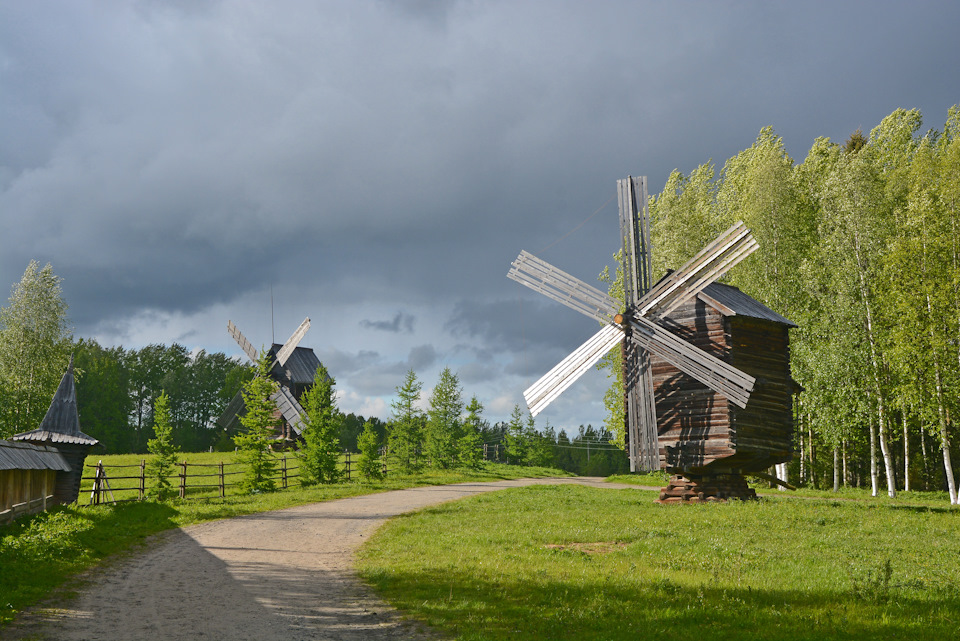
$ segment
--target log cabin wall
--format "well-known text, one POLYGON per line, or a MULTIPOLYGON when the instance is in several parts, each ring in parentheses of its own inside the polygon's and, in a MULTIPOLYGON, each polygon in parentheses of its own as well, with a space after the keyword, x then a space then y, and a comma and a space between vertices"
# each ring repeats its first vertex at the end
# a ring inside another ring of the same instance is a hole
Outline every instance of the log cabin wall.
POLYGON ((795 384, 790 374, 788 327, 777 323, 741 316, 726 318, 733 339, 731 364, 756 378, 757 382, 746 408, 732 407, 734 429, 733 436, 734 446, 739 455, 737 463, 752 471, 762 471, 774 464, 789 461, 792 457, 794 425, 792 403, 795 384))
MULTIPOLYGON (((726 399, 658 357, 651 355, 658 422, 658 441, 661 467, 673 472, 701 468, 717 460, 733 456, 736 452, 731 432, 731 405, 726 399)), ((678 336, 717 357, 728 361, 730 337, 722 316, 697 298, 673 311, 663 325, 678 336)))
MULTIPOLYGON (((664 322, 664 326, 683 339, 755 377, 757 382, 746 408, 742 409, 661 359, 652 357, 655 394, 657 399, 658 435, 661 467, 671 472, 697 471, 706 468, 716 471, 728 470, 761 471, 775 463, 789 461, 792 456, 793 419, 792 400, 795 384, 791 378, 789 364, 789 325, 748 315, 726 314, 697 298, 674 310, 664 322)), ((750 298, 735 289, 736 296, 750 298)))
POLYGON ((43 469, 20 469, 16 470, 0 470, 0 512, 5 512, 15 505, 30 502, 52 494, 57 472, 53 470, 43 469))

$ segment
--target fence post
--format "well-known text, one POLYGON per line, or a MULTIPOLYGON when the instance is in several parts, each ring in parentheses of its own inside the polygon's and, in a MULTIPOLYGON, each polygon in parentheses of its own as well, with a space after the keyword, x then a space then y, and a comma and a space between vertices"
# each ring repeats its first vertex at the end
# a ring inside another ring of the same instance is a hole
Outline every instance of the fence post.
POLYGON ((181 499, 184 499, 186 495, 186 489, 187 467, 187 463, 184 459, 180 465, 181 467, 180 480, 179 495, 181 499))
POLYGON ((344 449, 345 461, 345 476, 347 481, 351 481, 351 454, 348 449, 344 449))
POLYGON ((99 460, 96 469, 93 490, 91 494, 94 505, 99 505, 101 502, 101 495, 102 487, 101 487, 103 472, 102 460, 99 460))
POLYGON ((140 467, 139 490, 139 500, 144 500, 145 496, 145 459, 142 459, 140 467))
POLYGON ((224 466, 222 460, 219 464, 219 488, 220 498, 224 498, 225 496, 224 466))
POLYGON ((288 485, 287 460, 285 453, 282 457, 282 485, 283 489, 287 489, 288 485))

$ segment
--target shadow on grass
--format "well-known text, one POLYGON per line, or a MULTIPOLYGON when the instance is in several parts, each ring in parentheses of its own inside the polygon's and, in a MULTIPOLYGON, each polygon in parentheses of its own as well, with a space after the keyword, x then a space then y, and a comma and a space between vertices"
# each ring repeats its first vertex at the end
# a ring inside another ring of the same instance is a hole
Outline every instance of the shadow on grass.
POLYGON ((638 577, 632 585, 537 578, 524 581, 482 578, 452 569, 442 571, 399 573, 365 572, 363 577, 393 605, 435 627, 469 641, 509 639, 596 640, 676 639, 767 641, 786 639, 833 640, 960 639, 960 596, 939 591, 921 596, 906 595, 896 590, 870 599, 845 590, 809 592, 793 590, 722 588, 706 584, 695 587, 683 586, 664 578, 638 577))

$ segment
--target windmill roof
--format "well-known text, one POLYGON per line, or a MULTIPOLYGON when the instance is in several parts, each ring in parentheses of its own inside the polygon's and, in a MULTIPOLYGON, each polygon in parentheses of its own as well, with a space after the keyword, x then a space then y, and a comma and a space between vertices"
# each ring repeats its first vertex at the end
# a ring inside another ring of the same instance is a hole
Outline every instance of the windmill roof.
MULTIPOLYGON (((301 347, 297 347, 290 356, 287 361, 282 367, 286 378, 295 384, 301 384, 305 385, 313 383, 318 368, 320 367, 321 363, 311 348, 301 347)), ((275 356, 282 346, 281 344, 274 343, 271 348, 271 353, 275 356)), ((274 367, 280 367, 278 362, 274 367)))
POLYGON ((15 469, 28 470, 42 470, 46 469, 62 471, 71 471, 70 466, 60 452, 53 447, 21 442, 16 442, 8 440, 0 440, 0 470, 11 470, 15 469))
POLYGON ((80 429, 76 398, 75 383, 73 369, 73 357, 71 356, 70 362, 43 420, 37 429, 12 436, 11 440, 22 441, 45 442, 90 445, 95 445, 100 442, 96 439, 83 433, 80 429))
POLYGON ((709 285, 700 292, 699 298, 725 316, 742 316, 766 320, 792 327, 797 327, 796 323, 789 320, 740 290, 736 287, 714 282, 709 285))

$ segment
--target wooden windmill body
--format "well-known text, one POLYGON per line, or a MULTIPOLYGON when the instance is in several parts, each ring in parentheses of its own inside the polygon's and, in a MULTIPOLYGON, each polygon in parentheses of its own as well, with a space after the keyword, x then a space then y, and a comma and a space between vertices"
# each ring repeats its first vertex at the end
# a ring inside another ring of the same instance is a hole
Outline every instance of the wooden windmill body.
MULTIPOLYGON (((299 402, 305 392, 312 387, 316 373, 321 364, 312 349, 298 346, 310 326, 310 319, 306 318, 284 344, 273 343, 268 351, 272 364, 269 376, 277 383, 277 390, 272 397, 278 408, 280 423, 277 439, 281 444, 294 443, 300 440, 304 421, 304 411, 299 402)), ((239 418, 246 412, 242 394, 238 392, 218 420, 218 425, 225 430, 236 431, 239 425, 239 418)), ((260 354, 232 322, 228 320, 228 331, 251 361, 256 363, 260 354)))
POLYGON ((661 492, 661 501, 687 501, 751 497, 743 473, 757 473, 775 463, 790 460, 793 382, 790 378, 787 329, 794 324, 736 289, 714 282, 758 247, 742 222, 731 227, 681 268, 650 285, 650 249, 646 178, 629 178, 618 182, 623 249, 624 311, 619 301, 523 251, 507 276, 605 324, 600 331, 524 392, 531 414, 537 414, 619 342, 623 358, 626 444, 632 470, 665 469, 674 474, 671 484, 661 492))

